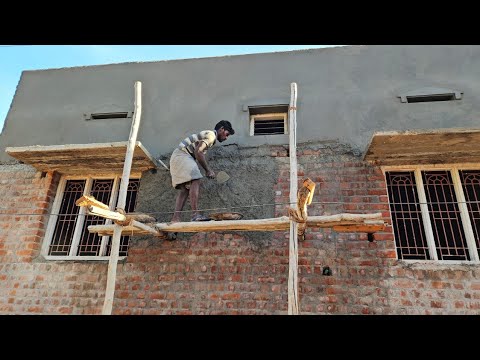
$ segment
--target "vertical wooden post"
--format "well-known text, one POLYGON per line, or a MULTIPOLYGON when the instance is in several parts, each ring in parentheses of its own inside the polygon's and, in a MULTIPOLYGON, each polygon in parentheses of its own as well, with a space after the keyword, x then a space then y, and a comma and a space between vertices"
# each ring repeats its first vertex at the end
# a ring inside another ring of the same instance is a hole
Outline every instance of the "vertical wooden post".
MULTIPOLYGON (((141 82, 137 81, 135 83, 135 99, 134 112, 132 122, 131 129, 127 146, 124 166, 121 181, 117 205, 117 209, 125 210, 126 199, 134 150, 135 150, 136 140, 140 122, 141 112, 141 90, 142 86, 141 82)), ((123 226, 115 224, 112 240, 111 249, 108 267, 107 281, 105 297, 104 303, 102 311, 102 315, 110 315, 112 312, 116 278, 117 265, 119 256, 120 240, 123 226)))
MULTIPOLYGON (((289 255, 289 267, 288 290, 288 315, 299 315, 298 292, 298 224, 290 219, 289 255)), ((297 83, 291 83, 291 97, 289 109, 289 146, 290 168, 290 204, 296 209, 298 183, 297 174, 296 139, 296 113, 297 91, 297 83)))

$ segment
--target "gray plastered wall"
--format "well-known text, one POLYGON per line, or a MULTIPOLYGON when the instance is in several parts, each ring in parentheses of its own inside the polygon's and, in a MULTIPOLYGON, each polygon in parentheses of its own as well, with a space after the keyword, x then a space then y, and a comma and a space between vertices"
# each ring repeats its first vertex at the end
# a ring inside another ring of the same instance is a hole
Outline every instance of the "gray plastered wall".
POLYGON ((336 140, 356 148, 360 153, 364 151, 374 131, 449 128, 478 128, 480 87, 477 80, 480 74, 480 45, 374 45, 370 46, 354 46, 235 56, 53 69, 23 72, 0 138, 0 162, 7 162, 13 159, 4 152, 6 146, 52 145, 113 142, 128 140, 132 118, 120 119, 85 120, 91 112, 134 111, 134 81, 142 81, 142 114, 138 138, 153 156, 165 159, 182 138, 194 132, 213 127, 221 118, 231 121, 237 133, 221 145, 235 145, 245 147, 273 144, 288 144, 288 135, 260 136, 250 137, 249 132, 249 118, 244 106, 290 99, 290 84, 294 82, 298 84, 297 121, 297 142, 336 140), (454 89, 463 93, 461 100, 429 103, 402 103, 398 95, 426 87, 454 89))

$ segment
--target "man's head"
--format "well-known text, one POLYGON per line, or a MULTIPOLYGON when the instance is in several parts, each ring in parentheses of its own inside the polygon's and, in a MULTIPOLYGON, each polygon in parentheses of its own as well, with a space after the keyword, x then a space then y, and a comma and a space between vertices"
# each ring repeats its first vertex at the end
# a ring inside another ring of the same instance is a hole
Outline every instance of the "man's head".
POLYGON ((220 143, 221 142, 225 141, 228 137, 229 135, 233 135, 235 132, 230 122, 226 120, 221 120, 216 124, 215 129, 217 132, 217 139, 220 143))

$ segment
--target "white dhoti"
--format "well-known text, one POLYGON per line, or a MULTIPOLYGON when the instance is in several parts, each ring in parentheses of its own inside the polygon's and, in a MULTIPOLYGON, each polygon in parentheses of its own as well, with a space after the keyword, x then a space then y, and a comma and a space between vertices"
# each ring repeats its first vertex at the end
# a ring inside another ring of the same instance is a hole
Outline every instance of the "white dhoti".
POLYGON ((197 163, 195 159, 189 154, 177 148, 173 152, 170 159, 170 170, 172 181, 172 186, 176 189, 178 185, 186 183, 187 187, 189 185, 190 181, 203 178, 197 163))

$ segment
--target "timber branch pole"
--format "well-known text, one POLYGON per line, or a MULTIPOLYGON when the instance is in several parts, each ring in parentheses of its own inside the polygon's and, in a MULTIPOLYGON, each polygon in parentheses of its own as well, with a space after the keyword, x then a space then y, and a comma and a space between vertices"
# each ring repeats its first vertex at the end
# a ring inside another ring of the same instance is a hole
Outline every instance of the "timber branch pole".
MULTIPOLYGON (((135 83, 135 102, 133 119, 127 147, 124 166, 121 181, 117 207, 117 209, 125 210, 125 207, 129 180, 136 140, 140 122, 141 112, 141 82, 137 81, 135 83)), ((121 225, 115 224, 110 255, 109 259, 106 290, 104 303, 102 311, 102 315, 111 315, 112 311, 115 288, 116 276, 120 245, 120 240, 123 226, 121 225)))
MULTIPOLYGON (((291 219, 290 224, 289 249, 289 266, 288 289, 288 315, 299 315, 298 292, 298 224, 291 219)), ((291 97, 289 109, 289 146, 290 168, 290 204, 295 210, 297 201, 298 180, 297 175, 296 138, 296 113, 297 91, 297 83, 291 83, 291 97)))

